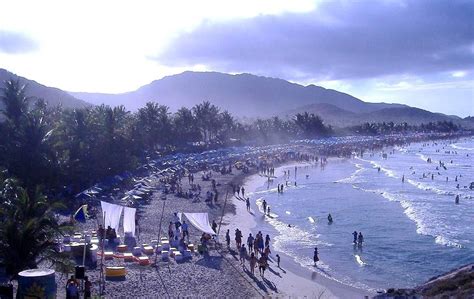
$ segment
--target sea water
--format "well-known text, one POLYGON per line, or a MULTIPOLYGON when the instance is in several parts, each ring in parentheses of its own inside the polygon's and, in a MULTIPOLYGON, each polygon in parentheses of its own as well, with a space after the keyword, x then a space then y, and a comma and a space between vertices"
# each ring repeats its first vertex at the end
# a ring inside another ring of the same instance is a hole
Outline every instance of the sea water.
POLYGON ((470 182, 474 182, 474 138, 455 141, 432 142, 385 149, 379 152, 369 153, 350 159, 331 159, 323 166, 319 163, 299 166, 295 172, 295 166, 279 169, 275 179, 258 189, 252 196, 261 212, 263 199, 270 205, 271 213, 264 219, 278 231, 272 242, 273 250, 284 252, 301 265, 340 282, 372 291, 394 287, 398 288, 413 287, 447 271, 474 262, 474 190, 469 189, 470 182), (353 231, 362 232, 364 239, 363 246, 353 245, 353 231), (312 258, 315 246, 320 252, 320 261, 315 268, 312 258), (283 194, 277 193, 277 184, 284 184, 283 194), (333 223, 329 224, 327 218, 329 212, 333 218, 333 223), (459 194, 459 204, 455 204, 455 196, 459 194), (289 176, 285 177, 283 171, 289 171, 289 176))

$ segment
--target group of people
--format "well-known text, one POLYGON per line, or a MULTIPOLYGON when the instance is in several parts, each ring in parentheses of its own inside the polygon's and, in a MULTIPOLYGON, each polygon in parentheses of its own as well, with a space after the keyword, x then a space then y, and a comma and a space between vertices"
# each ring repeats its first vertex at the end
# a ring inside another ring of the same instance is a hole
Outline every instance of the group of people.
MULTIPOLYGON (((242 242, 243 234, 239 229, 235 229, 235 239, 236 245, 239 255, 241 265, 245 268, 245 264, 248 259, 250 271, 254 276, 254 269, 258 266, 260 275, 264 277, 265 270, 267 269, 269 256, 271 254, 270 245, 271 238, 268 234, 264 238, 262 233, 260 230, 254 238, 251 232, 247 238, 247 248, 242 242)), ((227 230, 226 235, 226 243, 228 248, 230 248, 230 230, 227 230)), ((281 256, 277 255, 277 264, 280 268, 280 257, 281 256)))
POLYGON ((233 193, 234 196, 237 192, 237 197, 240 197, 240 194, 242 194, 242 197, 245 197, 245 188, 242 186, 236 185, 232 185, 233 193))
MULTIPOLYGON (((69 299, 79 299, 80 297, 79 292, 80 294, 80 285, 78 281, 73 274, 67 281, 66 284, 66 298, 69 299)), ((83 298, 88 299, 86 298, 91 298, 92 283, 90 281, 86 275, 84 278, 84 294, 83 298)))

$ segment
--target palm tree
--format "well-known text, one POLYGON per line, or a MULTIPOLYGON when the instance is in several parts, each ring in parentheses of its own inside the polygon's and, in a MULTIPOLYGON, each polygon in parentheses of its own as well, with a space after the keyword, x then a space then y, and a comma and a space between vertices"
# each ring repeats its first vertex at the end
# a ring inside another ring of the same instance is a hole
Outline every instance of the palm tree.
POLYGON ((19 80, 10 79, 10 80, 5 81, 5 86, 1 88, 2 92, 0 99, 4 106, 4 108, 0 110, 5 116, 12 125, 17 128, 20 124, 22 119, 26 114, 28 110, 28 103, 31 98, 27 97, 25 92, 26 86, 20 84, 19 80))
POLYGON ((174 115, 173 120, 174 137, 176 135, 175 144, 183 146, 188 142, 194 142, 198 140, 200 136, 200 132, 197 126, 196 121, 191 110, 182 106, 174 115))
POLYGON ((50 261, 54 264, 61 263, 67 263, 66 259, 57 251, 57 245, 54 240, 63 233, 66 227, 59 224, 55 215, 54 211, 62 207, 59 203, 48 201, 46 197, 41 194, 38 188, 31 198, 26 191, 20 187, 12 180, 5 180, 0 195, 0 200, 2 200, 0 212, 0 219, 3 223, 0 227, 0 258, 5 265, 7 274, 14 279, 20 271, 32 268, 36 268, 38 264, 46 260, 50 261))

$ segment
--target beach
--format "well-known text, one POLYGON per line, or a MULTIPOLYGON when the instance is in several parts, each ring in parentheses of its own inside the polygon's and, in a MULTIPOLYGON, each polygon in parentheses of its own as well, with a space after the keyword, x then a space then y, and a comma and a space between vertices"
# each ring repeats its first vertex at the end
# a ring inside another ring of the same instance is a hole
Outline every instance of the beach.
MULTIPOLYGON (((215 180, 218 197, 217 202, 185 198, 172 192, 164 193, 169 184, 163 180, 173 174, 150 169, 120 188, 121 194, 141 181, 154 190, 149 201, 138 203, 139 223, 138 245, 147 244, 167 235, 169 224, 175 212, 208 212, 210 222, 222 223, 218 237, 219 243, 211 242, 208 256, 193 252, 192 258, 181 262, 162 260, 160 255, 149 255, 151 265, 145 266, 125 262, 120 258, 104 261, 104 266, 125 266, 127 273, 124 281, 106 281, 103 294, 108 297, 134 298, 139 297, 238 297, 252 298, 266 296, 279 297, 344 298, 365 298, 391 286, 383 281, 370 282, 371 277, 377 273, 394 274, 372 261, 372 253, 378 255, 392 250, 378 251, 377 237, 373 228, 362 225, 367 216, 390 213, 396 216, 392 219, 374 218, 387 222, 387 226, 396 227, 403 223, 402 228, 407 230, 407 235, 418 237, 416 226, 411 219, 406 217, 406 211, 399 201, 387 201, 382 204, 375 204, 384 196, 363 190, 353 182, 354 177, 366 171, 378 172, 373 166, 363 171, 360 164, 362 157, 328 158, 324 165, 307 154, 295 155, 294 147, 277 146, 277 149, 254 150, 254 155, 242 154, 242 162, 251 158, 257 161, 263 157, 275 167, 275 176, 270 180, 251 162, 248 169, 232 167, 232 173, 222 173, 217 169, 189 172, 194 174, 194 182, 200 185, 202 194, 212 190, 212 180, 215 180), (242 267, 234 239, 234 232, 237 227, 242 231, 244 244, 249 233, 255 234, 260 231, 271 238, 269 264, 264 279, 256 271, 255 275, 250 274, 248 261, 242 267), (367 235, 363 251, 353 247, 351 233, 355 222, 367 235), (231 186, 244 186, 251 203, 250 213, 246 209, 244 197, 233 194, 231 186), (361 207, 368 212, 357 217, 344 215, 342 209, 361 207), (272 209, 271 217, 263 215, 261 204, 263 197, 267 199, 272 209), (312 261, 312 250, 316 245, 320 251, 320 260, 315 267, 312 261), (333 225, 328 225, 325 219, 328 212, 332 212, 335 219, 333 225), (225 244, 225 233, 229 229, 231 240, 229 249, 225 244), (277 192, 276 184, 286 184, 283 195, 277 192), (317 200, 310 204, 307 200, 312 198, 302 191, 316 196, 317 200), (276 253, 281 257, 280 268, 276 264, 276 253), (202 178, 204 174, 212 176, 207 181, 202 178), (296 166, 298 170, 298 175, 293 174, 296 166), (373 273, 371 269, 382 271, 373 273), (284 176, 287 171, 292 174, 284 176)), ((96 268, 87 267, 86 274, 93 283, 93 294, 99 294, 101 290, 99 285, 100 259, 96 268)), ((76 232, 97 230, 98 221, 93 219, 84 224, 77 223, 76 232)), ((65 296, 66 275, 57 274, 58 298, 65 296)), ((198 244, 202 232, 189 225, 190 243, 198 244)), ((184 191, 190 189, 192 185, 184 175, 178 183, 184 191)), ((229 165, 226 157, 222 156, 221 165, 229 165)), ((429 269, 439 274, 444 273, 442 269, 429 269)), ((305 153, 316 153, 309 146, 305 153)), ((112 202, 121 204, 117 196, 112 202)), ((167 166, 178 165, 164 161, 167 166)), ((91 200, 108 199, 104 196, 91 200)))

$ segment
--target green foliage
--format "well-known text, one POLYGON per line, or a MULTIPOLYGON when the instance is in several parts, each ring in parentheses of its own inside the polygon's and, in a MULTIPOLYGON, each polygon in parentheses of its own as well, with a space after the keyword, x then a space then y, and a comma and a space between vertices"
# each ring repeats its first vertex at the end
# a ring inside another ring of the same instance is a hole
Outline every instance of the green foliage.
POLYGON ((57 246, 53 241, 57 236, 61 234, 66 227, 59 225, 56 217, 54 211, 61 208, 61 204, 47 200, 37 188, 32 197, 13 180, 7 180, 2 182, 0 193, 1 206, 0 211, 0 219, 3 223, 0 227, 0 259, 5 265, 6 271, 9 276, 13 278, 21 271, 27 269, 36 267, 38 263, 47 260, 56 264, 65 262, 64 258, 57 250, 57 246))

